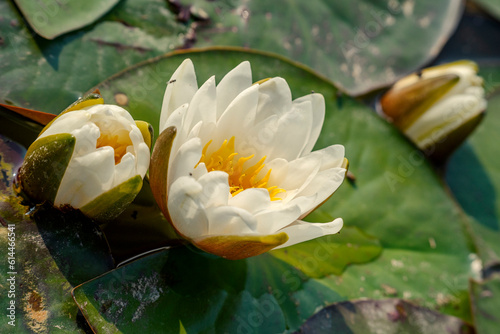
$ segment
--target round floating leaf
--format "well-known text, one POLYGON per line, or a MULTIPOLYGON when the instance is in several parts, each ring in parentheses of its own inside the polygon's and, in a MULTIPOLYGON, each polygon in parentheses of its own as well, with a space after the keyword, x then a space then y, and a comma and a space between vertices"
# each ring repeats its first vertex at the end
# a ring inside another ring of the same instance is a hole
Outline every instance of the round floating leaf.
POLYGON ((225 45, 250 47, 256 49, 275 52, 304 63, 325 75, 346 91, 353 95, 359 95, 390 84, 399 78, 418 69, 435 57, 456 27, 463 10, 463 2, 451 0, 443 1, 424 0, 418 1, 401 1, 371 0, 343 1, 257 0, 253 1, 231 0, 204 3, 199 1, 179 0, 184 6, 192 6, 190 12, 205 11, 210 19, 210 23, 197 29, 197 46, 225 45))
POLYGON ((500 308, 500 277, 498 274, 491 278, 483 282, 479 282, 472 280, 471 283, 471 294, 472 308, 474 323, 477 333, 495 333, 498 329, 498 325, 500 322, 500 317, 498 311, 500 308))
POLYGON ((461 319, 441 314, 432 310, 420 307, 399 299, 386 299, 381 301, 365 300, 336 303, 323 309, 308 320, 296 333, 323 333, 327 332, 344 333, 371 333, 380 330, 387 334, 394 333, 462 333, 474 333, 473 329, 461 319))
POLYGON ((65 0, 61 1, 51 0, 34 1, 24 0, 15 0, 17 5, 33 29, 40 35, 48 39, 52 39, 67 32, 75 30, 94 22, 116 4, 119 0, 109 0, 101 1, 95 0, 91 1, 65 0))
MULTIPOLYGON (((448 163, 446 173, 446 180, 458 201, 466 213, 474 218, 471 226, 479 247, 478 252, 482 259, 486 268, 491 266, 500 264, 500 245, 498 241, 500 237, 500 199, 498 195, 500 187, 500 158, 498 151, 497 143, 500 138, 498 130, 500 126, 500 97, 498 88, 488 100, 488 108, 484 120, 465 144, 454 153, 448 163)), ((485 76, 487 87, 496 86, 494 76, 485 76)))
MULTIPOLYGON (((183 45, 188 27, 183 23, 177 22, 167 3, 162 0, 123 0, 110 13, 85 29, 69 33, 53 40, 46 40, 39 37, 30 30, 12 1, 0 1, 0 88, 0 102, 55 114, 59 113, 80 97, 91 87, 113 74, 134 64, 183 45)), ((45 0, 43 1, 26 1, 35 4, 50 4, 49 8, 63 6, 84 6, 88 2, 61 0, 45 0)), ((47 11, 41 10, 38 15, 46 15, 47 11)))
POLYGON ((474 2, 478 4, 486 11, 491 15, 496 18, 500 20, 500 4, 498 1, 494 0, 474 0, 474 2))

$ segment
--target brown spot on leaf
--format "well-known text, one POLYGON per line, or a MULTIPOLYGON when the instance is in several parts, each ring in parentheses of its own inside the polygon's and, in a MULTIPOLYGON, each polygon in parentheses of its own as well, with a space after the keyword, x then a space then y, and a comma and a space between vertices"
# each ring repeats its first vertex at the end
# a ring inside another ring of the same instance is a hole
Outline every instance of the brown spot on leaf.
POLYGON ((42 296, 37 291, 33 290, 27 293, 23 299, 24 311, 27 321, 26 325, 35 333, 47 332, 47 326, 48 312, 45 308, 45 303, 42 296))
POLYGON ((120 93, 118 93, 114 95, 114 98, 117 104, 123 106, 128 104, 128 96, 126 94, 120 93))

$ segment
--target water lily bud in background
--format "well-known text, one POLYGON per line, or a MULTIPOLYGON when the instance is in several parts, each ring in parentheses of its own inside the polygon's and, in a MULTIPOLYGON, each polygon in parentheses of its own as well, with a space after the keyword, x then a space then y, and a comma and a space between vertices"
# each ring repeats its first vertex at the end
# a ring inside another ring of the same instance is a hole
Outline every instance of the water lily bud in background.
POLYGON ((479 123, 487 106, 484 96, 483 79, 477 75, 478 69, 477 65, 471 61, 464 60, 425 69, 401 79, 380 99, 380 106, 381 112, 402 131, 421 149, 434 158, 442 160, 448 156, 454 149, 460 145, 479 123))
POLYGON ((343 145, 333 145, 311 153, 321 130, 325 112, 325 103, 322 94, 312 94, 293 100, 289 87, 284 79, 277 77, 252 84, 250 62, 243 62, 227 74, 217 85, 213 76, 198 88, 194 67, 190 60, 185 60, 172 76, 165 93, 160 120, 160 134, 153 151, 150 170, 151 188, 158 204, 177 232, 197 247, 207 252, 229 259, 240 259, 261 254, 272 249, 289 246, 325 235, 338 233, 344 223, 341 218, 325 223, 311 223, 301 220, 309 213, 328 199, 343 182, 347 168, 343 145))
MULTIPOLYGON (((145 140, 150 142, 149 132, 140 129, 129 113, 121 107, 103 104, 102 98, 96 93, 76 102, 44 128, 39 136, 29 148, 17 178, 17 189, 34 203, 49 202, 58 207, 68 206, 80 210, 89 217, 101 221, 113 219, 120 214, 135 197, 141 188, 143 179, 149 166, 150 150, 145 140)), ((147 123, 141 122, 139 127, 148 128, 147 123)))

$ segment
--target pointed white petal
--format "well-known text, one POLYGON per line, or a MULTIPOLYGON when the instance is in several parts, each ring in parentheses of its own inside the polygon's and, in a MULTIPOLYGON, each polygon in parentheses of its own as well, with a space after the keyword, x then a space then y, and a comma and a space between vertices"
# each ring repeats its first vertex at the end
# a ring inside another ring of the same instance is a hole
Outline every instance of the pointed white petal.
POLYGON ((298 104, 304 101, 310 101, 312 105, 312 124, 309 132, 309 136, 306 144, 300 156, 303 156, 311 152, 320 134, 323 125, 325 114, 325 101, 323 95, 316 93, 304 96, 293 101, 293 105, 298 104))
POLYGON ((192 98, 183 124, 183 131, 188 133, 193 126, 201 121, 204 122, 210 122, 215 123, 216 103, 216 90, 215 77, 212 76, 198 89, 192 98))
POLYGON ((224 77, 217 86, 217 120, 221 116, 228 106, 239 94, 252 85, 252 77, 250 64, 248 61, 244 61, 224 76, 224 77))
POLYGON ((189 103, 196 92, 198 88, 197 83, 196 76, 193 64, 190 59, 186 59, 176 70, 167 84, 167 87, 164 96, 160 118, 160 128, 165 128, 163 125, 173 111, 183 104, 189 103))
POLYGON ((279 77, 269 79, 269 80, 259 85, 259 102, 256 120, 257 123, 267 118, 272 115, 280 115, 290 110, 292 106, 291 93, 288 85, 284 79, 279 77))
POLYGON ((285 243, 273 249, 277 249, 287 247, 298 243, 314 239, 323 236, 338 233, 341 229, 343 225, 343 220, 340 218, 338 218, 333 221, 329 223, 310 223, 299 220, 288 226, 280 230, 280 232, 285 232, 289 236, 289 240, 285 243))

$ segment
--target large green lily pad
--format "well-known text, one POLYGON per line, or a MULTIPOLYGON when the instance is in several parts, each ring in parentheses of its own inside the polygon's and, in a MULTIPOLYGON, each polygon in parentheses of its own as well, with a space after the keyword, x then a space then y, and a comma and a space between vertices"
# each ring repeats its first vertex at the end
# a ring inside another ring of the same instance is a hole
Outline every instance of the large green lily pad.
POLYGON ((306 322, 297 333, 357 333, 361 334, 381 331, 386 334, 395 333, 399 334, 430 333, 474 333, 473 329, 460 319, 435 312, 398 299, 386 299, 381 301, 363 300, 336 303, 323 309, 306 322))
MULTIPOLYGON (((244 325, 237 319, 242 319, 252 333, 264 327, 281 331, 298 329, 302 323, 319 309, 330 303, 361 297, 379 299, 390 296, 412 300, 420 305, 469 319, 467 290, 469 273, 469 248, 462 229, 466 221, 442 187, 440 181, 423 157, 398 131, 375 115, 364 105, 344 95, 339 95, 333 84, 301 66, 272 55, 237 49, 215 49, 190 52, 175 53, 140 65, 117 75, 97 86, 106 100, 125 97, 124 106, 137 118, 144 119, 157 127, 165 83, 183 59, 190 57, 194 62, 200 84, 212 74, 218 79, 243 60, 251 61, 254 80, 272 76, 283 76, 288 82, 295 98, 314 91, 324 94, 327 105, 327 117, 317 148, 337 143, 345 144, 351 170, 357 179, 353 182, 347 182, 319 209, 307 218, 314 221, 324 221, 343 216, 346 228, 356 227, 362 232, 378 239, 384 251, 378 258, 368 263, 350 266, 338 277, 339 270, 327 269, 341 253, 333 253, 331 258, 315 257, 315 250, 325 249, 321 239, 288 248, 287 256, 295 257, 294 261, 284 258, 283 253, 273 252, 245 260, 231 261, 211 257, 184 249, 169 250, 140 260, 120 269, 118 278, 127 273, 126 279, 121 279, 124 290, 114 291, 112 297, 104 289, 114 277, 111 273, 77 288, 74 293, 76 300, 92 326, 99 329, 104 323, 112 323, 112 327, 127 332, 133 318, 154 330, 158 323, 168 325, 168 330, 178 333, 181 322, 187 332, 208 330, 213 327, 218 331, 233 331, 244 325), (155 291, 153 300, 134 296, 130 287, 138 286, 147 281, 147 291, 155 291), (301 255, 306 250, 311 254, 309 260, 317 263, 324 271, 301 265, 301 255), (184 307, 195 315, 181 316, 184 307), (271 317, 265 317, 266 307, 272 308, 271 317), (189 268, 181 268, 177 263, 190 263, 189 268), (106 301, 99 297, 99 291, 107 296, 106 301), (172 272, 166 279, 162 273, 172 272), (145 267, 153 269, 142 274, 145 267), (250 321, 260 325, 252 328, 250 321), (173 309, 172 313, 159 311, 173 309), (205 306, 212 311, 204 312, 205 306)), ((372 238, 343 249, 347 257, 359 255, 374 242, 372 238)), ((346 244, 341 233, 330 239, 332 243, 346 244)), ((373 254, 363 257, 365 261, 373 258, 373 254)))
MULTIPOLYGON (((51 41, 41 38, 32 32, 24 23, 23 18, 11 1, 0 1, 0 102, 52 113, 58 114, 68 106, 82 96, 85 91, 111 75, 136 63, 181 46, 185 43, 188 26, 175 20, 175 15, 170 11, 167 3, 162 0, 123 0, 109 14, 84 29, 68 33, 51 41)), ((65 1, 52 1, 61 4, 65 1)))
POLYGON ((475 327, 478 333, 494 333, 498 330, 500 323, 500 317, 498 311, 499 307, 500 281, 500 277, 498 274, 493 277, 485 281, 477 282, 479 281, 471 281, 471 291, 472 309, 475 327))
POLYGON ((498 88, 498 71, 482 72, 489 75, 485 75, 486 87, 495 87, 488 99, 488 108, 484 120, 471 136, 467 142, 452 155, 446 169, 446 180, 456 198, 467 214, 473 217, 472 228, 478 244, 478 252, 486 268, 500 264, 500 245, 498 241, 500 237, 500 200, 497 195, 500 188, 500 158, 498 154, 497 142, 500 138, 498 130, 500 126, 500 96, 498 88))
POLYGON ((48 39, 52 39, 67 32, 72 31, 85 26, 95 21, 116 4, 120 0, 100 0, 89 1, 67 0, 43 0, 39 1, 21 0, 14 0, 33 29, 40 35, 48 39))
POLYGON ((254 0, 249 2, 244 0, 207 1, 177 0, 177 2, 189 7, 193 13, 205 12, 210 19, 208 24, 203 25, 198 29, 196 47, 217 45, 240 46, 275 52, 308 65, 329 78, 352 95, 359 95, 390 84, 400 77, 418 69, 435 57, 454 30, 462 14, 463 1, 436 1, 430 0, 410 1, 365 0, 347 1, 254 0))

